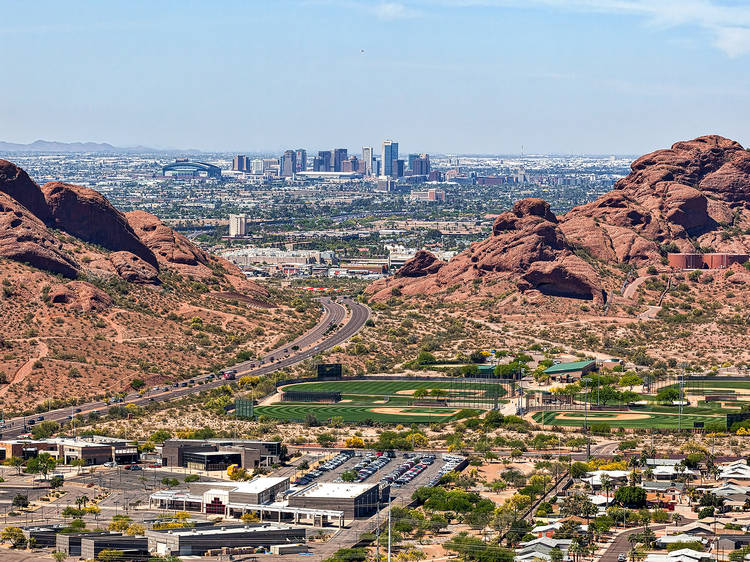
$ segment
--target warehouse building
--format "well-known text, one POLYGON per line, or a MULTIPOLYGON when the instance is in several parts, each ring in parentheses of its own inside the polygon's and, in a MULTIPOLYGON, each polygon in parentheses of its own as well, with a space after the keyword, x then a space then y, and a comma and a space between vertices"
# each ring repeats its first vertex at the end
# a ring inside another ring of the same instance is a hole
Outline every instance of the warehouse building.
POLYGON ((109 536, 113 534, 108 531, 90 531, 92 532, 72 533, 60 533, 55 536, 55 549, 60 552, 64 553, 71 557, 81 557, 82 539, 98 536, 109 536))
POLYGON ((209 551, 224 548, 261 547, 269 548, 273 545, 280 544, 294 544, 304 542, 306 533, 303 528, 289 527, 269 524, 251 526, 229 527, 160 531, 150 530, 145 532, 148 543, 148 549, 151 553, 161 556, 173 555, 178 556, 204 556, 209 551))
POLYGON ((207 440, 185 440, 171 439, 164 442, 161 450, 162 466, 167 467, 185 467, 200 470, 225 470, 230 464, 236 464, 246 469, 251 469, 280 463, 283 459, 283 449, 280 442, 272 441, 232 440, 213 439, 207 440))
POLYGON ((293 507, 324 510, 342 510, 346 519, 352 519, 368 517, 375 513, 379 505, 387 504, 390 486, 380 487, 379 483, 360 483, 318 482, 288 496, 288 506, 293 507))

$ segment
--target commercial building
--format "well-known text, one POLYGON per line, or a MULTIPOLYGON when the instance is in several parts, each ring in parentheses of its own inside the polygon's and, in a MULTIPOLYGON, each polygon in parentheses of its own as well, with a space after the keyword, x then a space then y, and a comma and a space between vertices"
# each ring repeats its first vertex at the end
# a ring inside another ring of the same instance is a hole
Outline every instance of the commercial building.
POLYGON ((296 152, 292 150, 286 150, 280 160, 280 177, 290 177, 294 175, 297 171, 296 152))
POLYGON ((292 544, 304 542, 306 534, 305 529, 268 524, 236 527, 238 526, 198 529, 178 529, 167 531, 147 530, 146 535, 149 552, 161 556, 173 555, 178 556, 202 556, 213 550, 225 548, 260 547, 269 548, 273 545, 282 544, 292 544))
POLYGON ((233 171, 248 172, 248 160, 247 156, 243 155, 238 155, 233 158, 233 168, 232 166, 233 171))
POLYGON ((80 542, 81 546, 80 557, 87 560, 96 560, 103 550, 116 550, 122 552, 124 559, 129 560, 148 560, 148 540, 143 536, 131 536, 116 534, 110 535, 99 535, 82 537, 80 542))
POLYGON ((430 172, 430 159, 428 154, 421 154, 419 157, 415 158, 409 162, 409 169, 412 175, 420 175, 429 176, 430 172))
POLYGON ((338 148, 333 150, 333 171, 338 172, 342 172, 342 165, 344 161, 348 159, 347 153, 347 149, 342 148, 338 148))
POLYGON ((229 219, 229 237, 236 237, 245 236, 247 233, 247 226, 249 222, 249 217, 245 214, 230 214, 229 219))
POLYGON ((259 158, 251 160, 250 167, 250 173, 255 175, 259 175, 264 173, 264 160, 259 158))
POLYGON ((384 140, 382 146, 382 151, 381 155, 382 161, 382 175, 385 176, 394 178, 398 177, 398 164, 396 163, 398 160, 398 143, 391 140, 384 140))
POLYGON ((68 438, 62 437, 39 440, 10 440, 0 441, 0 461, 14 456, 28 459, 35 457, 42 452, 46 452, 58 459, 61 463, 68 464, 75 459, 82 459, 88 465, 98 465, 107 462, 116 462, 120 464, 136 462, 139 457, 138 449, 123 440, 96 435, 84 438, 68 438))
POLYGON ((100 536, 123 536, 118 533, 112 533, 108 531, 90 531, 92 532, 74 533, 60 533, 55 536, 55 549, 59 552, 64 553, 71 557, 81 557, 82 539, 100 536))
POLYGON ((296 158, 296 166, 295 171, 298 172, 305 171, 307 167, 307 154, 305 149, 297 149, 295 154, 296 158))
POLYGON ((341 172, 359 172, 359 162, 356 156, 351 156, 351 157, 343 161, 341 165, 341 172))
POLYGON ((750 255, 746 254, 718 253, 708 253, 704 254, 696 253, 669 253, 667 257, 669 265, 674 268, 686 270, 703 269, 725 269, 736 263, 739 264, 744 264, 750 259, 750 255))
POLYGON ((376 175, 374 172, 374 159, 373 147, 362 147, 362 160, 364 163, 364 176, 371 176, 376 175))
POLYGON ((163 166, 162 173, 164 177, 191 178, 222 178, 221 169, 217 166, 203 162, 191 161, 186 158, 180 158, 171 163, 163 166))
POLYGON ((282 448, 281 443, 276 441, 230 440, 213 439, 209 440, 185 440, 169 439, 163 444, 161 452, 162 458, 162 467, 188 467, 203 470, 224 470, 231 464, 237 464, 246 469, 250 469, 263 465, 267 466, 279 463, 282 459, 282 448))
POLYGON ((288 495, 288 506, 293 507, 324 510, 329 509, 342 510, 346 519, 352 519, 368 517, 374 514, 380 505, 387 503, 390 490, 389 486, 382 487, 377 483, 359 483, 319 482, 288 495))
POLYGON ((432 188, 422 191, 412 191, 410 194, 410 201, 429 202, 445 202, 445 191, 439 189, 432 188))
POLYGON ((332 162, 333 156, 331 151, 318 151, 318 157, 317 164, 318 168, 316 170, 314 165, 313 171, 319 171, 324 172, 333 171, 332 166, 332 162))

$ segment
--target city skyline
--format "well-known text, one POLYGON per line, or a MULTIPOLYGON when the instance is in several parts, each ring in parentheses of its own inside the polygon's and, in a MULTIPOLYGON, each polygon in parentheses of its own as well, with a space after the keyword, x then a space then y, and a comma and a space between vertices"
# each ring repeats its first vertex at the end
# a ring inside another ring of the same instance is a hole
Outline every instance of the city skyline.
POLYGON ((750 8, 739 3, 702 0, 654 5, 637 0, 599 2, 543 0, 361 2, 288 0, 274 3, 224 2, 221 10, 207 10, 202 2, 117 5, 84 3, 78 11, 50 2, 7 5, 5 26, 0 29, 0 45, 15 72, 0 94, 0 103, 11 109, 0 117, 4 140, 26 143, 40 138, 227 152, 279 152, 292 143, 316 151, 331 146, 361 147, 383 138, 400 138, 401 150, 462 154, 517 154, 521 152, 543 154, 639 154, 670 144, 671 139, 717 133, 749 144, 750 116, 739 110, 750 103, 750 86, 745 70, 750 49, 750 8), (278 60, 295 61, 282 73, 278 60))

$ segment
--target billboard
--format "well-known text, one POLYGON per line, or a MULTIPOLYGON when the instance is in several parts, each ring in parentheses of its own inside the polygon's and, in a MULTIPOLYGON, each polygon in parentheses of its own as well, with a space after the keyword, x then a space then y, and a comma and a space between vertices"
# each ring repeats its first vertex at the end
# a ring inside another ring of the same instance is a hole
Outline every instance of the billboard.
POLYGON ((321 364, 317 365, 317 377, 323 379, 321 378, 330 379, 338 379, 342 378, 342 365, 339 363, 334 363, 332 364, 321 364))

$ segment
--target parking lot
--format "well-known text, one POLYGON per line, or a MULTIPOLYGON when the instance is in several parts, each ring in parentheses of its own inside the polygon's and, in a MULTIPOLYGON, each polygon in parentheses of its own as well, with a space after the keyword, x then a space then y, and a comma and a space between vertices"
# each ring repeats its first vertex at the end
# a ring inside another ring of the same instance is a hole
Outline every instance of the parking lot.
POLYGON ((461 456, 427 453, 398 452, 393 456, 367 451, 345 451, 339 453, 321 465, 305 472, 296 480, 292 479, 292 485, 296 487, 304 486, 317 482, 331 482, 342 481, 342 474, 349 473, 356 475, 355 482, 390 484, 391 494, 398 503, 408 503, 413 492, 419 487, 436 485, 443 474, 457 467, 464 460, 461 456))

